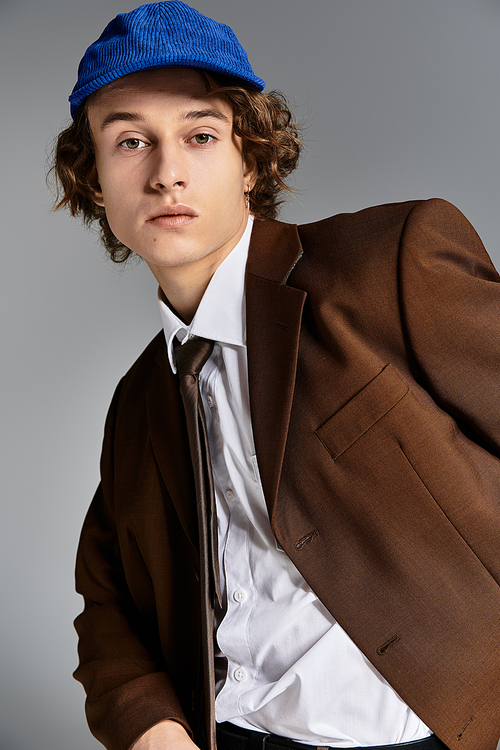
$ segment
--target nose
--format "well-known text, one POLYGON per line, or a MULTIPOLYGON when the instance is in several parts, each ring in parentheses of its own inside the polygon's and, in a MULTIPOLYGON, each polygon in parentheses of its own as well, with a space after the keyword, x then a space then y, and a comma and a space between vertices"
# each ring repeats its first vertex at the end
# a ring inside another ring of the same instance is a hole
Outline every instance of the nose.
POLYGON ((185 156, 180 146, 170 144, 168 145, 157 145, 150 159, 150 172, 148 176, 149 188, 155 191, 167 191, 185 187, 189 184, 188 169, 185 156))

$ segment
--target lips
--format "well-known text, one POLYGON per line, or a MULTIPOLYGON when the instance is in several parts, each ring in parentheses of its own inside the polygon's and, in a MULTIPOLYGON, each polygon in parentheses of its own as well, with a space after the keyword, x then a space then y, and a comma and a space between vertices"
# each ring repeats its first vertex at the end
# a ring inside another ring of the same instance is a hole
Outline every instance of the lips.
POLYGON ((197 216, 196 212, 189 206, 181 204, 177 204, 173 206, 165 206, 159 207, 149 216, 148 221, 154 221, 161 218, 178 217, 183 216, 193 218, 197 216))
POLYGON ((173 206, 165 206, 159 207, 151 214, 147 220, 148 224, 160 229, 174 229, 182 227, 191 223, 197 218, 197 214, 191 207, 181 204, 177 204, 173 206))

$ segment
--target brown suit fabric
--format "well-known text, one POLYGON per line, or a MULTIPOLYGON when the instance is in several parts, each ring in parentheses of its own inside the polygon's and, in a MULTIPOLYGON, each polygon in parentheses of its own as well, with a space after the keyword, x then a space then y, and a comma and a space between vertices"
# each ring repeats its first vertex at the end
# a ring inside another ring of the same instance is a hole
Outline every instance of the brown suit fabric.
MULTIPOLYGON (((440 200, 379 206, 300 227, 273 222, 255 222, 247 267, 247 334, 251 407, 256 450, 272 527, 278 541, 327 608, 384 677, 450 749, 495 750, 500 733, 500 377, 500 280, 472 227, 456 209, 440 200)), ((87 715, 92 732, 110 750, 127 750, 148 727, 168 717, 182 722, 202 745, 204 734, 198 571, 198 536, 192 472, 177 378, 170 371, 162 332, 150 344, 118 386, 107 419, 102 458, 102 480, 84 524, 77 564, 77 588, 85 596, 85 610, 75 623, 80 636, 80 665, 75 675, 87 689, 87 715)))

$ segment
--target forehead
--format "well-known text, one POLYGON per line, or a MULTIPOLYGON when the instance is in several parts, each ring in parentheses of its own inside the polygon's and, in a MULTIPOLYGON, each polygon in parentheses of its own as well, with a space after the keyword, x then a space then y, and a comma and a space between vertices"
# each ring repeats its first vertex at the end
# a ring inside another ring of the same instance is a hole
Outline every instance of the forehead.
POLYGON ((88 104, 89 112, 93 109, 106 109, 111 108, 119 102, 123 103, 129 100, 148 102, 148 99, 161 97, 179 100, 178 102, 204 99, 211 102, 211 107, 216 103, 222 110, 229 109, 227 104, 217 97, 209 97, 206 85, 199 71, 192 68, 161 68, 150 70, 141 71, 124 76, 107 84, 89 97, 88 104))

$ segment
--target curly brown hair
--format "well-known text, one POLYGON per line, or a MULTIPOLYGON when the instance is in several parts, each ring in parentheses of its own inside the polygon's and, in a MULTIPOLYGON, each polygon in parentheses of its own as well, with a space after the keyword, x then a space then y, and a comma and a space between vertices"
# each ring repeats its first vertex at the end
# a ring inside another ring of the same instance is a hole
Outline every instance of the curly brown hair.
MULTIPOLYGON (((242 139, 243 157, 255 165, 256 181, 249 195, 250 212, 258 219, 275 219, 282 201, 281 191, 294 192, 285 180, 296 168, 302 148, 299 130, 286 99, 279 91, 264 93, 241 85, 241 81, 198 70, 209 96, 219 97, 228 103, 233 113, 233 130, 242 139)), ((73 216, 82 218, 86 226, 98 221, 101 241, 115 263, 124 263, 133 252, 121 243, 112 232, 106 217, 105 210, 93 201, 93 190, 97 185, 97 177, 94 148, 87 112, 89 102, 93 93, 79 109, 71 125, 60 133, 56 140, 49 175, 54 177, 56 197, 54 209, 67 207, 73 216)))

